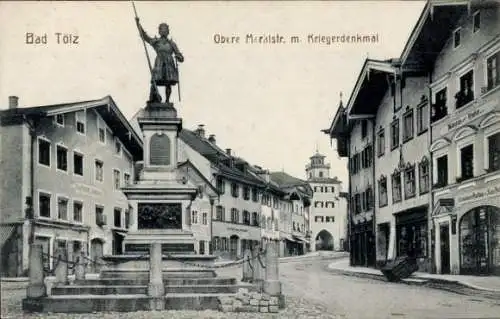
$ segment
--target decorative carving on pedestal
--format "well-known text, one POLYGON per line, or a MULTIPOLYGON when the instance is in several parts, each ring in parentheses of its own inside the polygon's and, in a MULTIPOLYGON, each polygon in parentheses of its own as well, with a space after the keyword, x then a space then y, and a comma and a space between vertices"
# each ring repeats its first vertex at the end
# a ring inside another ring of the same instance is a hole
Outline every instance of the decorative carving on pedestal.
POLYGON ((138 229, 182 229, 182 205, 179 203, 138 203, 138 229))

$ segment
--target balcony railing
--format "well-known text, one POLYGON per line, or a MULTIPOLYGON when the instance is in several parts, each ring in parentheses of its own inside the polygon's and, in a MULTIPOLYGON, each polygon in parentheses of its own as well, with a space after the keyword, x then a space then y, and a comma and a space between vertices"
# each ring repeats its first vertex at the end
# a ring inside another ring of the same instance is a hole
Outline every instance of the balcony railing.
POLYGON ((460 91, 455 95, 456 101, 456 107, 457 109, 465 105, 470 102, 474 99, 474 94, 472 90, 471 90, 466 93, 464 91, 460 91))
POLYGON ((443 102, 432 104, 432 107, 433 113, 431 117, 431 122, 435 122, 445 117, 447 114, 446 102, 444 100, 443 102))

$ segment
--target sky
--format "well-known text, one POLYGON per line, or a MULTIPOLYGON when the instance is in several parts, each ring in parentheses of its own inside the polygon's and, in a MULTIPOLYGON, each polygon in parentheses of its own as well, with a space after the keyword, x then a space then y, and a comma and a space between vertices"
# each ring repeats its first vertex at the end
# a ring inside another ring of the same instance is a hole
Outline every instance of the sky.
MULTIPOLYGON (((345 105, 348 100, 365 58, 384 59, 399 57, 425 3, 421 1, 343 1, 283 2, 257 1, 157 2, 135 1, 141 24, 150 36, 156 35, 159 22, 167 22, 170 26, 170 33, 186 60, 180 66, 180 103, 174 86, 171 99, 186 129, 195 129, 198 124, 204 124, 207 134, 215 134, 220 148, 231 148, 235 155, 272 171, 283 171, 300 178, 305 178, 305 166, 317 149, 331 165, 331 174, 348 183, 346 160, 338 157, 334 144, 321 130, 329 127, 339 104, 341 91, 345 105), (378 35, 379 43, 348 43, 320 44, 307 42, 309 34, 322 36, 361 35, 378 35), (282 44, 245 43, 246 34, 283 36, 286 42, 282 44), (215 43, 219 36, 240 38, 239 43, 215 43), (301 43, 291 43, 291 36, 298 36, 301 43)), ((136 27, 131 2, 1 2, 0 6, 0 109, 7 108, 9 95, 18 95, 20 107, 90 100, 111 95, 124 115, 130 119, 148 100, 150 75, 143 44, 136 27), (35 44, 26 43, 32 33, 33 37, 46 35, 47 43, 35 44)), ((148 53, 153 61, 156 53, 148 46, 148 53)))

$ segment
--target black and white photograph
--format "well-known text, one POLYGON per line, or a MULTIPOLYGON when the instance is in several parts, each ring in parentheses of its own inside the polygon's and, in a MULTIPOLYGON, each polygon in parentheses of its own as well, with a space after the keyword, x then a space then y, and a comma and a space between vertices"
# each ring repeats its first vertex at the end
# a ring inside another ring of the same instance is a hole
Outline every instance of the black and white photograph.
POLYGON ((193 1, 0 1, 0 318, 98 319, 187 318, 354 318, 500 318, 500 0, 467 0, 193 1))

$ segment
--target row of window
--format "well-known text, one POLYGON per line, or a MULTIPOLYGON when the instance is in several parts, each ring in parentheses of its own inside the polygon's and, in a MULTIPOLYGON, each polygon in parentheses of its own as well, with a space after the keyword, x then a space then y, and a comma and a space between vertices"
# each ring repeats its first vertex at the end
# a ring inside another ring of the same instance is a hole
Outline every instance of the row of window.
POLYGON ((334 193, 335 191, 335 187, 331 186, 314 186, 313 188, 315 193, 317 192, 326 193, 330 193, 328 192, 334 193))
POLYGON ((259 226, 259 222, 258 213, 256 212, 251 213, 243 209, 242 215, 242 219, 240 219, 240 213, 238 209, 232 207, 231 212, 230 219, 228 220, 226 216, 225 207, 220 205, 216 206, 216 213, 215 220, 220 221, 228 221, 239 224, 243 224, 251 226, 259 226))
POLYGON ((304 224, 300 224, 297 222, 293 222, 293 231, 302 232, 306 231, 305 230, 304 224))
POLYGON ((279 229, 278 221, 271 217, 269 217, 261 216, 261 225, 263 229, 273 230, 278 231, 279 229))
MULTIPOLYGON (((84 209, 83 202, 78 200, 72 200, 72 204, 70 204, 71 199, 61 196, 57 196, 57 211, 55 216, 53 215, 51 210, 52 204, 52 194, 44 192, 39 192, 38 204, 39 216, 46 218, 55 218, 59 220, 76 222, 77 223, 83 223, 84 209)), ((114 226, 120 228, 128 228, 130 224, 130 211, 126 210, 124 215, 125 221, 123 224, 122 219, 122 208, 114 207, 114 226)), ((95 208, 95 223, 99 226, 104 226, 107 222, 104 213, 104 206, 96 205, 95 208)))
MULTIPOLYGON (((481 18, 480 11, 476 11, 472 16, 472 31, 473 33, 477 33, 480 29, 481 23, 481 18)), ((453 46, 454 48, 458 48, 461 44, 462 34, 462 28, 458 27, 460 28, 455 29, 453 33, 453 46)))
MULTIPOLYGON (((191 223, 193 224, 197 224, 199 223, 198 216, 198 211, 194 211, 194 209, 191 213, 191 223)), ((208 225, 208 214, 205 212, 204 211, 201 215, 201 224, 206 225, 208 225)))
POLYGON ((320 223, 327 222, 325 223, 331 222, 333 223, 335 219, 334 216, 315 216, 315 222, 322 222, 320 223))
MULTIPOLYGON (((402 142, 405 143, 413 139, 414 135, 414 109, 409 109, 402 115, 402 142)), ((424 133, 428 128, 428 120, 427 122, 428 114, 428 104, 424 99, 421 104, 417 108, 417 135, 424 133)), ((400 144, 400 118, 395 118, 390 125, 390 149, 391 151, 397 148, 400 144)), ((385 128, 381 128, 377 134, 377 157, 384 156, 386 148, 385 133, 385 128)))
POLYGON ((241 252, 243 252, 247 249, 251 249, 256 246, 259 245, 259 241, 255 240, 250 240, 240 239, 237 237, 233 237, 229 238, 225 237, 213 236, 213 247, 215 251, 231 251, 237 253, 238 244, 238 240, 241 240, 241 252))
MULTIPOLYGON (((456 182, 460 182, 474 177, 474 147, 472 143, 459 148, 458 166, 460 170, 458 178, 457 176, 456 182)), ((490 172, 500 170, 500 133, 496 133, 487 137, 488 157, 488 167, 487 171, 490 172)), ((436 158, 436 164, 437 172, 435 188, 439 188, 448 185, 448 155, 442 155, 436 158)))
MULTIPOLYGON (((86 134, 86 119, 85 121, 86 116, 85 112, 77 112, 73 114, 75 114, 76 124, 76 132, 83 135, 86 134)), ((106 132, 107 130, 102 123, 101 125, 99 118, 98 121, 98 135, 98 139, 101 144, 106 144, 106 132)), ((68 114, 58 114, 54 116, 54 121, 58 127, 59 126, 63 127, 66 125, 65 120, 65 116, 68 116, 68 114)), ((114 138, 114 151, 115 155, 121 155, 122 149, 122 145, 118 138, 114 138)))
POLYGON ((361 192, 354 194, 354 195, 352 199, 354 211, 355 214, 358 214, 362 212, 370 211, 373 207, 373 191, 371 187, 368 187, 367 189, 361 192))
POLYGON ((315 201, 314 203, 314 207, 317 208, 334 208, 335 206, 335 202, 333 201, 325 201, 327 202, 319 201, 315 201))
MULTIPOLYGON (((458 90, 455 95, 455 109, 459 109, 475 99, 475 94, 474 90, 475 84, 475 77, 474 66, 473 68, 461 75, 458 80, 458 90)), ((487 93, 500 85, 500 51, 498 51, 486 58, 486 86, 481 88, 481 94, 487 93)), ((434 100, 432 106, 431 121, 434 122, 444 118, 448 113, 448 85, 443 87, 439 86, 435 91, 433 95, 434 100)))
MULTIPOLYGON (((237 199, 240 195, 240 188, 242 188, 243 189, 242 194, 244 200, 250 200, 251 197, 253 202, 257 202, 259 201, 258 196, 258 192, 257 188, 251 188, 247 186, 240 187, 239 183, 233 182, 231 184, 231 195, 237 199)), ((218 191, 221 195, 225 193, 226 185, 225 181, 222 177, 218 177, 217 180, 216 184, 217 188, 218 191)))
MULTIPOLYGON (((390 149, 393 150, 399 146, 401 141, 404 143, 410 141, 414 136, 414 113, 413 109, 409 109, 402 115, 402 138, 401 135, 400 119, 394 119, 390 126, 390 149)), ((474 70, 471 70, 459 77, 459 89, 455 96, 456 100, 456 110, 472 101, 474 98, 474 70)), ((500 85, 500 52, 497 52, 486 59, 487 72, 486 70, 487 85, 483 90, 483 94, 500 85)), ((447 100, 448 90, 446 86, 436 91, 434 95, 434 102, 432 105, 431 121, 434 122, 439 120, 448 114, 447 107, 447 100)), ((423 101, 417 108, 416 121, 417 135, 421 134, 428 129, 428 105, 423 101)), ((384 155, 386 147, 385 136, 385 129, 383 128, 378 131, 377 138, 377 154, 379 157, 384 155)), ((362 124, 362 128, 366 126, 366 119, 362 124)))
MULTIPOLYGON (((401 170, 397 170, 391 175, 392 191, 392 202, 395 203, 401 202, 403 198, 402 193, 402 180, 404 177, 404 199, 409 199, 415 197, 417 192, 416 189, 416 171, 415 164, 410 164, 401 170)), ((419 194, 421 195, 430 191, 430 183, 429 162, 426 157, 418 164, 419 184, 419 194)), ((379 207, 385 207, 388 203, 388 196, 387 192, 388 188, 388 182, 386 177, 382 176, 378 181, 379 197, 379 207)))
MULTIPOLYGON (((293 212, 293 205, 288 202, 280 201, 279 197, 272 195, 268 193, 260 193, 256 187, 245 186, 241 186, 235 182, 231 182, 231 195, 235 198, 239 198, 241 194, 239 193, 242 188, 242 196, 244 200, 250 200, 250 199, 254 202, 259 202, 259 194, 261 204, 271 207, 275 209, 280 209, 289 212, 293 212)), ((218 177, 216 182, 217 190, 221 195, 225 193, 226 185, 224 178, 218 177)), ((303 212, 303 206, 296 205, 296 212, 303 212)), ((332 186, 332 193, 334 190, 332 186)))
POLYGON ((373 153, 371 145, 367 145, 362 151, 353 155, 351 159, 349 164, 350 166, 350 170, 352 173, 354 175, 361 171, 361 169, 367 168, 371 167, 372 163, 372 157, 373 153))
MULTIPOLYGON (((44 166, 51 167, 51 143, 50 141, 40 138, 38 140, 38 163, 44 166)), ((57 170, 67 172, 69 171, 68 158, 68 149, 64 146, 60 145, 56 145, 56 164, 57 170)), ((80 176, 84 176, 84 155, 76 151, 73 151, 73 157, 72 166, 74 175, 80 176)), ((104 182, 104 165, 103 161, 96 159, 94 164, 95 180, 100 182, 104 182)), ((115 189, 119 189, 122 185, 120 171, 116 169, 113 169, 113 182, 115 189)), ((124 184, 127 185, 130 183, 130 173, 124 173, 123 178, 124 184)))
MULTIPOLYGON (((404 190, 404 199, 409 199, 415 197, 417 193, 416 184, 416 175, 417 173, 415 165, 409 165, 401 170, 397 170, 391 175, 392 191, 392 202, 397 203, 403 201, 403 188, 404 190), (404 188, 402 187, 404 181, 404 188)), ((469 144, 460 148, 459 153, 459 159, 460 175, 457 179, 457 183, 474 177, 474 149, 473 144, 469 144)), ((500 132, 487 137, 488 145, 489 166, 488 171, 495 171, 500 170, 500 132)), ((430 191, 430 165, 428 159, 424 158, 418 165, 419 191, 420 196, 430 191)), ((448 155, 443 155, 436 158, 436 170, 437 172, 435 188, 445 187, 448 183, 448 155)), ((387 179, 384 175, 378 182, 379 196, 379 207, 385 207, 388 203, 388 183, 387 179)), ((369 202, 365 204, 365 197, 371 197, 368 195, 356 194, 353 199, 356 212, 365 211, 371 209, 369 202)))

